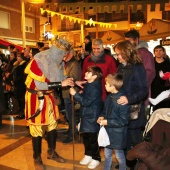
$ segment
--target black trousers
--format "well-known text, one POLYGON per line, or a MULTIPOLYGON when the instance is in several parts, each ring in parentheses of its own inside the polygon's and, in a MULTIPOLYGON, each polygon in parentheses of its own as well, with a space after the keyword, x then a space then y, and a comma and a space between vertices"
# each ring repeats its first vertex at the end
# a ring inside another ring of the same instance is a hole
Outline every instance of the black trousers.
POLYGON ((91 156, 92 158, 92 159, 96 160, 101 161, 100 153, 97 138, 98 140, 98 134, 97 132, 95 133, 83 133, 83 141, 85 149, 85 155, 91 156))

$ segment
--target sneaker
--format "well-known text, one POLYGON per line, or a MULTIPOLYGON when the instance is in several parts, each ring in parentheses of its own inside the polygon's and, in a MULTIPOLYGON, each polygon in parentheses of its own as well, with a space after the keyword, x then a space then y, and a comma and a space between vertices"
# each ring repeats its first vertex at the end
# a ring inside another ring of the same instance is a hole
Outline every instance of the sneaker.
POLYGON ((92 159, 88 166, 89 169, 94 169, 101 163, 97 160, 92 159))
POLYGON ((93 157, 89 156, 85 155, 85 156, 79 163, 82 165, 86 165, 91 162, 92 158, 93 157))
POLYGON ((62 143, 64 144, 68 144, 73 142, 74 141, 70 138, 68 136, 65 140, 64 139, 62 143))

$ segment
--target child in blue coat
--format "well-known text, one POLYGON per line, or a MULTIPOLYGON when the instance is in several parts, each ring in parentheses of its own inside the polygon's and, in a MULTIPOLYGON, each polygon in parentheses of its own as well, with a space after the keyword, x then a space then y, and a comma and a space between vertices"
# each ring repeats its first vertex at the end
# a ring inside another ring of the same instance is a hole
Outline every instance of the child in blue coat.
POLYGON ((117 101, 124 93, 121 89, 121 88, 123 84, 123 76, 117 73, 115 74, 109 74, 105 79, 106 83, 105 85, 106 91, 110 93, 107 97, 104 103, 104 108, 102 113, 98 119, 97 121, 100 125, 104 125, 109 137, 110 143, 110 145, 109 145, 104 148, 105 162, 104 166, 104 170, 109 170, 111 169, 112 161, 112 152, 114 149, 117 160, 118 160, 119 165, 119 170, 126 170, 126 160, 124 152, 125 147, 126 149, 127 141, 127 133, 128 125, 130 117, 129 110, 129 105, 118 105, 117 101))
POLYGON ((85 151, 85 155, 83 159, 80 162, 81 165, 88 165, 89 170, 90 169, 94 169, 100 164, 101 160, 98 143, 97 139, 100 126, 97 124, 97 120, 102 110, 102 72, 99 66, 92 66, 87 69, 87 70, 85 74, 85 78, 87 81, 83 90, 82 94, 77 93, 74 88, 70 88, 70 94, 73 95, 75 100, 79 103, 80 103, 82 112, 81 116, 80 127, 80 132, 81 132, 83 136, 83 140, 85 151))

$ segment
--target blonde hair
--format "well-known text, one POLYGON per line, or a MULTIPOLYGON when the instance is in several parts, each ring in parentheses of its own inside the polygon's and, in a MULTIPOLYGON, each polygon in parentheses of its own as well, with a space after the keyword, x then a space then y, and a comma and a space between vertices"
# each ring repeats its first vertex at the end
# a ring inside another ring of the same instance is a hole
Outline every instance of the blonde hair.
POLYGON ((121 88, 123 84, 123 76, 122 75, 118 73, 113 73, 115 74, 108 74, 105 79, 105 81, 107 81, 109 85, 114 86, 117 91, 118 89, 118 92, 121 88))
POLYGON ((122 57, 126 62, 128 64, 133 64, 142 63, 141 57, 139 56, 137 51, 133 45, 127 40, 123 41, 118 42, 113 48, 115 52, 115 49, 118 49, 119 50, 122 57))

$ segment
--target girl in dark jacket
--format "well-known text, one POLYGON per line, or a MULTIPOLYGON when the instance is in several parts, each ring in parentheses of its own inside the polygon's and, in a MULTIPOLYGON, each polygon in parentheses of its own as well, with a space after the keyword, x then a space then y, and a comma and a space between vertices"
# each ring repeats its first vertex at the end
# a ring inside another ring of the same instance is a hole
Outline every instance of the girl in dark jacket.
POLYGON ((129 116, 129 105, 120 105, 116 102, 121 96, 125 95, 122 89, 121 88, 123 84, 123 76, 120 74, 115 73, 117 74, 109 74, 105 79, 106 83, 105 85, 106 91, 111 93, 107 96, 107 97, 104 103, 104 107, 103 112, 100 116, 97 121, 100 125, 104 125, 109 137, 110 143, 110 145, 106 146, 104 149, 105 159, 104 170, 109 170, 111 169, 112 161, 112 153, 113 149, 114 149, 116 157, 119 163, 119 170, 126 170, 126 161, 124 151, 125 147, 126 149, 127 141, 127 132, 130 114, 129 116))
POLYGON ((119 66, 117 70, 117 72, 123 75, 123 88, 125 92, 125 95, 121 96, 118 100, 118 104, 125 105, 125 104, 129 104, 129 105, 141 103, 141 109, 140 114, 138 119, 134 120, 130 120, 130 123, 128 129, 128 139, 127 150, 131 150, 131 146, 134 146, 142 141, 141 133, 141 129, 145 126, 146 121, 145 112, 144 102, 148 94, 148 88, 146 76, 146 72, 141 60, 136 50, 135 50, 133 45, 128 41, 121 41, 114 46, 114 50, 116 54, 117 58, 121 64, 119 66))
POLYGON ((94 169, 95 168, 99 165, 101 160, 97 138, 99 129, 99 125, 97 124, 97 120, 102 110, 102 81, 101 83, 102 77, 102 73, 101 69, 97 66, 92 66, 88 68, 86 73, 85 74, 85 78, 87 81, 87 83, 84 88, 82 94, 77 93, 72 87, 70 90, 70 94, 73 95, 75 100, 81 104, 82 110, 81 120, 80 127, 80 132, 83 133, 83 141, 85 149, 85 156, 80 162, 80 164, 85 165, 89 164, 88 165, 89 170, 90 169, 94 169))

